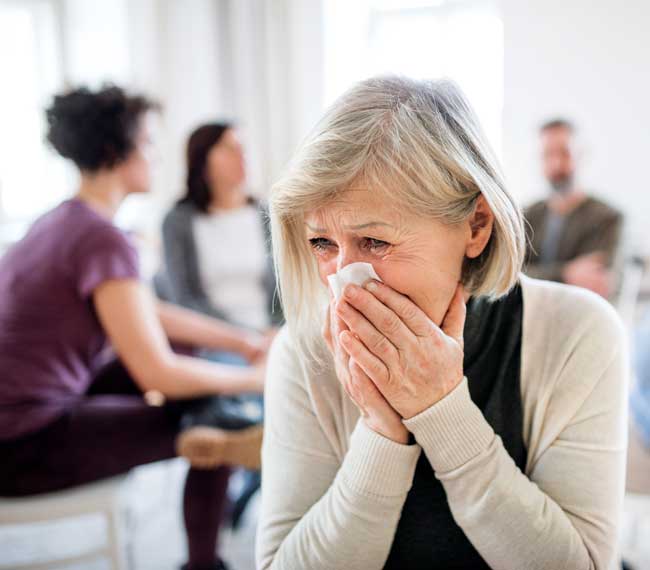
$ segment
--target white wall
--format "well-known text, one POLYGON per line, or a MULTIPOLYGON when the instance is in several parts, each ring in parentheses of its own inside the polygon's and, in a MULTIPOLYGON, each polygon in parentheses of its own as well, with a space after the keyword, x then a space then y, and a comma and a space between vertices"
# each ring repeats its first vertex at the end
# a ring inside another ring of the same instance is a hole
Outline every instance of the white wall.
POLYGON ((247 152, 249 184, 253 193, 264 196, 290 157, 294 149, 321 114, 323 94, 323 41, 321 0, 82 0, 63 0, 62 21, 66 79, 71 85, 84 84, 98 85, 106 79, 145 92, 162 102, 164 109, 160 123, 159 142, 161 161, 154 177, 154 187, 151 196, 130 199, 120 213, 120 221, 126 226, 155 231, 163 212, 182 190, 184 171, 184 146, 190 131, 202 122, 223 119, 234 120, 241 128, 247 152))
MULTIPOLYGON (((200 121, 220 117, 232 117, 242 124, 249 152, 249 173, 253 190, 264 195, 298 143, 322 112, 325 69, 322 0, 64 0, 66 69, 70 80, 95 82, 104 77, 147 90, 165 104, 162 133, 163 162, 157 176, 153 198, 156 215, 181 191, 183 173, 183 145, 188 132, 200 121)), ((560 114, 572 118, 580 128, 583 149, 579 177, 584 186, 623 209, 628 217, 628 239, 633 249, 650 253, 650 240, 644 240, 643 225, 650 215, 650 188, 642 170, 650 150, 650 34, 650 2, 646 0, 498 0, 503 19, 505 39, 503 142, 504 165, 512 190, 523 204, 544 194, 537 147, 537 126, 546 118, 560 114)), ((346 18, 346 11, 340 10, 335 17, 346 18)))
POLYGON ((650 238, 644 239, 644 227, 650 220, 650 184, 644 170, 650 158, 650 4, 647 0, 502 0, 505 40, 504 141, 504 165, 512 190, 525 204, 544 194, 544 188, 539 165, 537 127, 544 119, 558 115, 569 117, 576 122, 580 130, 580 143, 583 149, 579 177, 584 186, 624 210, 628 220, 628 248, 650 254, 650 238))
POLYGON ((127 0, 116 0, 112 2, 79 0, 63 0, 61 4, 63 13, 63 24, 62 37, 64 44, 65 79, 74 84, 82 83, 94 86, 100 85, 108 79, 117 83, 125 83, 131 79, 130 56, 128 42, 128 7, 127 0))
POLYGON ((278 177, 297 145, 315 123, 322 111, 323 89, 323 37, 321 0, 230 0, 227 21, 229 41, 227 58, 231 69, 224 77, 230 88, 230 101, 233 114, 241 123, 248 153, 249 179, 253 192, 261 196, 267 195, 272 182, 278 177))

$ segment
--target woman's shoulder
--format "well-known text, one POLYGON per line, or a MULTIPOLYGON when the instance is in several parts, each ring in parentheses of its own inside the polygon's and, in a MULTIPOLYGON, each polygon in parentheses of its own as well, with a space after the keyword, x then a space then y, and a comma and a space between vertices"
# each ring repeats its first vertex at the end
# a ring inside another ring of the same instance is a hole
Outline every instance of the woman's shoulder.
POLYGON ((558 426, 589 398, 590 394, 601 393, 613 401, 618 401, 627 381, 626 374, 626 335, 621 321, 612 306, 602 298, 586 290, 566 285, 522 277, 521 281, 524 301, 521 390, 527 417, 535 410, 542 410, 549 417, 555 413, 563 419, 555 422, 558 426))
POLYGON ((521 275, 520 279, 524 301, 524 332, 528 326, 528 332, 545 330, 552 333, 546 339, 555 339, 557 343, 563 343, 572 338, 595 341, 600 340, 618 344, 625 336, 621 320, 612 305, 600 296, 585 289, 563 284, 535 279, 521 275))
POLYGON ((331 358, 327 352, 325 343, 314 337, 311 341, 297 340, 298 333, 285 323, 277 333, 272 345, 269 358, 269 368, 273 367, 278 371, 285 381, 289 380, 293 383, 301 383, 304 388, 312 376, 331 373, 331 358))
POLYGON ((270 353, 271 358, 291 359, 294 363, 296 360, 296 356, 294 344, 292 340, 292 336, 287 325, 285 324, 280 328, 272 342, 270 353))
POLYGON ((294 336, 286 324, 280 328, 276 335, 271 346, 267 364, 267 384, 266 388, 272 393, 290 391, 298 387, 304 387, 304 375, 301 369, 300 361, 294 336))
POLYGON ((168 227, 173 226, 184 225, 199 213, 196 207, 192 203, 180 201, 176 203, 167 213, 164 218, 163 225, 168 227))
POLYGON ((57 209, 52 211, 52 220, 65 230, 65 234, 69 236, 74 241, 73 247, 76 252, 109 252, 117 250, 135 251, 136 247, 132 237, 129 233, 116 225, 110 220, 94 211, 86 204, 78 200, 70 200, 60 205, 57 209), (69 231, 70 226, 75 230, 69 231), (62 214, 62 218, 57 216, 62 214))
POLYGON ((315 341, 310 350, 304 343, 297 340, 295 332, 285 323, 275 338, 269 355, 265 390, 266 430, 284 439, 302 443, 311 449, 320 438, 325 438, 327 449, 333 452, 337 457, 342 458, 347 448, 349 438, 358 417, 358 411, 344 394, 335 373, 333 362, 324 342, 315 341))
POLYGON ((628 376, 626 337, 620 318, 608 302, 591 292, 571 286, 522 277, 521 281, 524 301, 524 315, 521 358, 521 393, 524 415, 524 436, 529 452, 529 466, 534 464, 541 454, 552 445, 569 426, 579 426, 572 432, 566 432, 565 437, 582 437, 581 426, 593 425, 590 419, 601 418, 602 438, 614 437, 618 425, 624 424, 624 414, 628 376))
POLYGON ((269 391, 276 394, 283 394, 293 400, 301 399, 304 405, 311 408, 318 416, 321 412, 326 415, 339 413, 341 404, 340 393, 341 388, 335 372, 333 360, 324 341, 315 332, 311 334, 294 332, 286 323, 280 330, 275 338, 269 354, 267 379, 269 391), (300 334, 300 341, 296 336, 300 334))

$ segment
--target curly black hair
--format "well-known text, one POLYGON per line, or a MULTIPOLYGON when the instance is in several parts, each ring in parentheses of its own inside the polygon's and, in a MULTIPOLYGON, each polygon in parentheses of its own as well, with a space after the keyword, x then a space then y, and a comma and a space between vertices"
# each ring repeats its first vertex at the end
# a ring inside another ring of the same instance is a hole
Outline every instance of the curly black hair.
POLYGON ((46 138, 53 148, 63 157, 72 160, 80 170, 94 172, 103 168, 112 168, 126 159, 134 147, 139 119, 147 111, 160 109, 158 103, 140 94, 127 94, 122 88, 112 85, 107 85, 96 91, 82 87, 55 96, 51 105, 46 111, 48 129, 46 138))

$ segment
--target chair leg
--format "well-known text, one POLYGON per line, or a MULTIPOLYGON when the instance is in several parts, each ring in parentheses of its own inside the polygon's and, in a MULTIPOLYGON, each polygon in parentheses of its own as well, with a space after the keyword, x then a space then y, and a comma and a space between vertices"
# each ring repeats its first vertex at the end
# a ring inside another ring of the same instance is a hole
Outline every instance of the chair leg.
POLYGON ((106 512, 107 517, 108 551, 112 570, 129 570, 129 566, 127 566, 127 558, 123 549, 125 543, 124 538, 124 531, 121 525, 121 517, 119 512, 119 508, 113 508, 106 512))

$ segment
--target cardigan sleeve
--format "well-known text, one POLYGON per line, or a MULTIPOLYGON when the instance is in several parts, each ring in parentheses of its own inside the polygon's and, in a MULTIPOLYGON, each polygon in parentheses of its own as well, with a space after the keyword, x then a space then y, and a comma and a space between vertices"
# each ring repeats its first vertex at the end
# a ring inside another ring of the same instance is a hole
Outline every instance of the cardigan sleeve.
POLYGON ((578 324, 578 331, 564 340, 566 346, 554 355, 563 360, 555 367, 546 366, 544 359, 553 346, 536 347, 547 354, 529 355, 523 353, 523 358, 535 358, 543 375, 559 369, 558 377, 544 379, 550 388, 538 404, 547 408, 535 424, 536 440, 546 442, 526 474, 521 472, 470 397, 466 380, 444 399, 405 423, 422 448, 445 489, 453 517, 491 568, 503 570, 550 570, 564 568, 579 570, 607 570, 614 559, 624 487, 627 361, 622 328, 612 310, 601 300, 591 303, 578 324))
POLYGON ((380 570, 386 561, 404 502, 412 483, 416 465, 421 449, 416 445, 401 445, 375 433, 360 419, 352 435, 348 451, 342 460, 335 453, 319 421, 300 366, 285 327, 277 336, 269 358, 265 399, 265 434, 263 447, 262 504, 257 536, 257 568, 265 570, 380 570))

